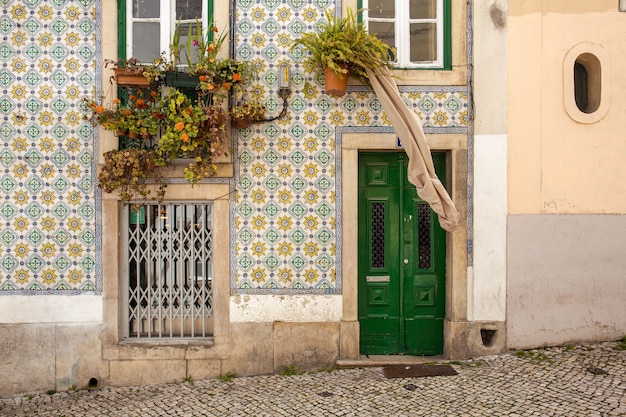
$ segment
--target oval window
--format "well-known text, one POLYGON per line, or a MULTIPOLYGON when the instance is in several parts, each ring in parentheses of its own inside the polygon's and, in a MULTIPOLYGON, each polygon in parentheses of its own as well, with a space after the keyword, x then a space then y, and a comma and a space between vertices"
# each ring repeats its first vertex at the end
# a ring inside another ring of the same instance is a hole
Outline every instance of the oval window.
POLYGON ((574 64, 574 92, 576 105, 581 112, 589 114, 597 111, 600 106, 601 100, 602 87, 601 64, 597 57, 590 53, 586 53, 578 56, 574 64))
POLYGON ((600 44, 583 43, 573 47, 565 56, 563 77, 564 83, 564 106, 567 113, 574 121, 581 123, 597 123, 607 114, 611 99, 610 59, 608 54, 600 44))

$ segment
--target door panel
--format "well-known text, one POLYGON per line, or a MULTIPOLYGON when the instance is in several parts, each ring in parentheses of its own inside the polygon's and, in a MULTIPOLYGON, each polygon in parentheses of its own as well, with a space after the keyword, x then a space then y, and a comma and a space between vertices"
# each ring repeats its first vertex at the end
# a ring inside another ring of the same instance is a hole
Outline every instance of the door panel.
POLYGON ((360 256, 360 269, 363 273, 360 286, 363 294, 359 301, 368 312, 367 317, 361 322, 361 341, 374 354, 389 354, 397 352, 401 344, 400 321, 398 314, 400 307, 397 294, 400 290, 398 276, 399 272, 397 263, 395 259, 399 249, 398 243, 387 226, 398 222, 397 189, 385 187, 366 190, 361 201, 363 213, 368 213, 363 220, 359 232, 359 239, 364 256, 360 256))
MULTIPOLYGON (((426 202, 418 198, 414 186, 408 182, 406 174, 407 158, 405 153, 360 153, 359 177, 359 316, 361 335, 361 354, 394 354, 435 355, 443 352, 443 320, 445 316, 445 232, 439 227, 436 217, 426 202)), ((442 156, 436 157, 436 168, 441 169, 444 161, 442 156)))

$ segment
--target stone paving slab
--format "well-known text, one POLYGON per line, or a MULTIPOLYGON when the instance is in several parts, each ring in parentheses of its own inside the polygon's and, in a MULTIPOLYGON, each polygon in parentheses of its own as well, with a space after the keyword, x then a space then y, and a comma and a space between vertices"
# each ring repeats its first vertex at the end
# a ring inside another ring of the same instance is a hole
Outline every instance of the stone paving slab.
POLYGON ((95 390, 80 390, 49 395, 40 393, 0 400, 0 416, 52 416, 56 417, 83 416, 182 416, 456 416, 626 416, 626 350, 621 342, 606 343, 523 351, 459 362, 450 362, 459 375, 415 378, 385 378, 381 367, 348 369, 288 376, 274 375, 235 378, 228 382, 217 379, 136 387, 112 387, 95 390))

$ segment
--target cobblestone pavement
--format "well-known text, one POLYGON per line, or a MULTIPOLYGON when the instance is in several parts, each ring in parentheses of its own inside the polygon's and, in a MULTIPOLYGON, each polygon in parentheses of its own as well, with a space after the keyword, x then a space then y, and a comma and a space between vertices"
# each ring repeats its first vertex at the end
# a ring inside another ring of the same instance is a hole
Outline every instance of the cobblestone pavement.
POLYGON ((36 394, 0 400, 0 416, 309 416, 626 416, 626 349, 626 343, 609 342, 605 343, 523 351, 459 362, 450 362, 459 375, 413 378, 386 378, 381 367, 314 372, 291 376, 275 375, 235 378, 227 382, 217 379, 137 387, 109 388, 48 394, 36 394))

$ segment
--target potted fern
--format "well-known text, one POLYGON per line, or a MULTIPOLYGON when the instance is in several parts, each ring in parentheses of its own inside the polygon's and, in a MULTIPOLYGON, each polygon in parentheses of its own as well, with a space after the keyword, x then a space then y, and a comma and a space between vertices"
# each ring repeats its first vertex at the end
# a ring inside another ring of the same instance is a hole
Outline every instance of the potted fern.
POLYGON ((381 40, 374 34, 370 34, 362 22, 357 22, 356 14, 349 8, 346 16, 342 18, 326 10, 326 16, 327 22, 321 26, 321 32, 306 32, 292 44, 292 51, 301 47, 310 53, 303 58, 305 64, 323 71, 325 78, 325 90, 326 94, 337 97, 344 95, 346 89, 348 76, 358 77, 363 83, 367 82, 366 68, 375 70, 390 66, 389 59, 392 55, 394 49, 381 40), (339 78, 340 85, 335 86, 332 77, 339 78))

